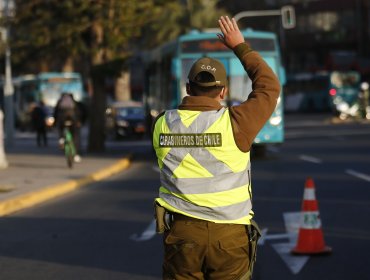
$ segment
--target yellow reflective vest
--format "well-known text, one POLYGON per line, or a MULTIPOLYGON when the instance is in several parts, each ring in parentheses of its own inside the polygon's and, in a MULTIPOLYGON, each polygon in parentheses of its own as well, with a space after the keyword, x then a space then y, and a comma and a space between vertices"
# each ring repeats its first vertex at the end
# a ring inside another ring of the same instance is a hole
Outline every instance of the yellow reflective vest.
POLYGON ((249 152, 242 152, 236 145, 233 134, 229 112, 227 108, 223 108, 217 111, 209 111, 173 110, 166 111, 164 115, 158 118, 155 124, 153 134, 153 144, 157 157, 160 170, 161 185, 159 191, 159 197, 155 200, 168 210, 199 219, 211 221, 218 223, 249 224, 253 216, 251 198, 250 157, 249 152))

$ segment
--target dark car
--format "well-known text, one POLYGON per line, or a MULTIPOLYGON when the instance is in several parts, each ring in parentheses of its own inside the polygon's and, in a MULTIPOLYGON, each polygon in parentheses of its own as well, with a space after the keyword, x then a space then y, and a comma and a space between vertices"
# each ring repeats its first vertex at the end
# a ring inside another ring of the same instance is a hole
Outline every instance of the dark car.
POLYGON ((108 134, 113 135, 116 139, 140 137, 143 137, 146 131, 145 120, 145 112, 144 108, 141 103, 135 102, 121 102, 119 103, 115 103, 108 107, 106 112, 107 122, 106 121, 108 134))

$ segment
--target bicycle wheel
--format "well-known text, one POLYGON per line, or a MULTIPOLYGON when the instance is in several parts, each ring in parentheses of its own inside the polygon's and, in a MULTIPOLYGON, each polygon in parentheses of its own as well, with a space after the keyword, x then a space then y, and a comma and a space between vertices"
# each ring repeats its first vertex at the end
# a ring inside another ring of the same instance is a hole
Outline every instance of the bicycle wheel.
POLYGON ((74 157, 72 149, 70 145, 70 143, 66 143, 65 146, 65 154, 67 162, 68 167, 71 168, 73 167, 74 157))
POLYGON ((68 129, 65 134, 65 143, 64 150, 67 162, 68 167, 71 168, 73 167, 75 153, 75 149, 71 132, 68 129))

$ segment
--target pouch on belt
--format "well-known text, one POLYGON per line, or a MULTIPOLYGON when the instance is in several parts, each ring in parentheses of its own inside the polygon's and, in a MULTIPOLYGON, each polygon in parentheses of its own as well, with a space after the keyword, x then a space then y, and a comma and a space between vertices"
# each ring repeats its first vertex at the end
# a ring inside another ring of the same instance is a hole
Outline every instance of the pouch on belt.
POLYGON ((247 226, 249 236, 250 252, 249 258, 250 260, 250 265, 248 274, 247 274, 245 279, 250 279, 253 273, 254 264, 255 264, 257 256, 257 245, 258 241, 261 236, 261 230, 260 230, 258 225, 257 224, 254 220, 251 220, 251 224, 247 226))
POLYGON ((159 233, 164 233, 165 231, 170 229, 170 227, 166 219, 167 210, 155 201, 154 204, 155 213, 156 227, 156 232, 159 233))

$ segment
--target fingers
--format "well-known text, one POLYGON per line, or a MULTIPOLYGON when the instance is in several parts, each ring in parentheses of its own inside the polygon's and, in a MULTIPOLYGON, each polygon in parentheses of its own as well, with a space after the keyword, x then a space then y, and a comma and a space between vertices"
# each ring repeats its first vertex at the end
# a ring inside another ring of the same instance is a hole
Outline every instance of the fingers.
POLYGON ((232 24, 234 28, 234 30, 239 30, 239 28, 235 19, 236 18, 232 18, 232 24))
POLYGON ((229 31, 235 30, 234 29, 234 27, 232 21, 228 18, 230 17, 226 16, 226 20, 229 31))
POLYGON ((221 16, 220 20, 219 18, 219 22, 220 28, 221 30, 224 34, 238 29, 236 22, 234 18, 231 21, 230 18, 228 16, 224 17, 225 16, 221 16))
POLYGON ((239 44, 243 42, 244 42, 244 38, 237 25, 237 23, 235 19, 233 17, 230 21, 230 18, 226 16, 221 16, 218 22, 222 33, 217 35, 221 42, 229 48, 232 49, 239 44))
POLYGON ((224 21, 223 17, 221 17, 218 22, 219 22, 219 25, 222 33, 225 34, 226 34, 226 30, 224 21))

